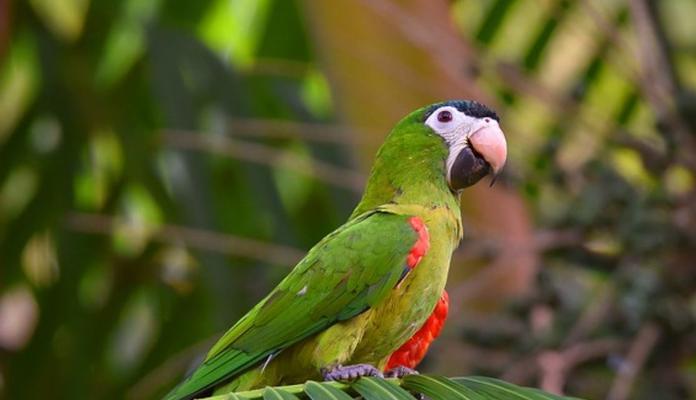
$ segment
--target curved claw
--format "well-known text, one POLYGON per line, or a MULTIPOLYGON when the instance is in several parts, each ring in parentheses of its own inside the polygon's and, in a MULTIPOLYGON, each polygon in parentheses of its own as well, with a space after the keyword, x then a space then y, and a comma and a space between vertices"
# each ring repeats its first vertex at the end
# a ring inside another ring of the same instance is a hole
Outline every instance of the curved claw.
POLYGON ((408 375, 414 375, 419 374, 419 372, 413 369, 403 366, 398 366, 396 367, 391 369, 385 372, 384 376, 388 378, 401 378, 408 375))
POLYGON ((380 370, 369 364, 354 364, 356 365, 343 366, 339 365, 335 367, 322 371, 323 377, 325 381, 343 381, 354 380, 360 377, 369 376, 373 376, 383 378, 384 376, 380 370))

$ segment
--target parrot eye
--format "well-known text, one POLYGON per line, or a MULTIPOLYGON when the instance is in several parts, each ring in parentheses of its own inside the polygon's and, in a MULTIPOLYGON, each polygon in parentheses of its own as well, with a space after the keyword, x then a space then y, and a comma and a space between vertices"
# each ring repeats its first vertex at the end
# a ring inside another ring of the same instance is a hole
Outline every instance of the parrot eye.
POLYGON ((455 132, 461 128, 463 123, 465 124, 472 120, 470 117, 460 112, 455 108, 451 106, 442 106, 435 110, 429 115, 425 121, 425 125, 429 126, 433 130, 448 141, 450 140, 450 136, 455 135, 455 132))
POLYGON ((439 122, 445 123, 450 122, 453 118, 452 113, 449 111, 445 110, 438 112, 437 118, 439 122))

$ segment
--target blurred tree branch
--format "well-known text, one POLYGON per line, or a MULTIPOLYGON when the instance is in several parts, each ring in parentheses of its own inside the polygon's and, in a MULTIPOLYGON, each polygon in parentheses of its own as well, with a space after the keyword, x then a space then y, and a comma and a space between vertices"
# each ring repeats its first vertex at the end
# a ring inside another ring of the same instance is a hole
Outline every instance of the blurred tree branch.
MULTIPOLYGON (((306 252, 289 246, 267 243, 247 238, 187 227, 166 224, 158 227, 152 234, 152 240, 167 244, 184 245, 201 250, 216 252, 236 257, 244 257, 276 265, 293 265, 303 257, 306 252)), ((94 214, 71 212, 65 217, 65 224, 68 229, 81 233, 109 235, 113 234, 119 218, 100 214, 94 214)))
POLYGON ((696 171, 696 140, 690 131, 688 122, 680 112, 679 102, 684 96, 669 55, 663 29, 660 23, 659 13, 654 3, 647 0, 634 0, 629 2, 639 45, 638 50, 638 55, 642 65, 642 72, 641 87, 655 113, 659 130, 677 145, 676 156, 684 162, 692 171, 696 171))
MULTIPOLYGON (((313 123, 284 120, 261 119, 247 118, 229 118, 229 127, 231 135, 247 137, 273 139, 296 139, 320 143, 333 143, 339 145, 346 145, 355 146, 356 142, 361 139, 362 134, 356 133, 356 129, 345 125, 318 123, 313 123)), ((369 134, 378 134, 376 131, 369 134)))
POLYGON ((560 350, 543 350, 529 357, 513 363, 502 375, 502 379, 518 383, 531 382, 534 376, 539 377, 541 387, 550 392, 560 394, 564 392, 564 386, 572 369, 582 364, 598 358, 605 357, 612 353, 621 349, 625 345, 621 339, 611 338, 603 338, 590 341, 584 341, 572 344, 560 350))
POLYGON ((536 359, 537 364, 540 370, 540 387, 552 393, 560 394, 564 393, 564 389, 568 376, 572 369, 583 363, 606 356, 622 347, 623 341, 616 339, 598 339, 593 341, 576 343, 560 351, 545 351, 538 355, 536 359))
POLYGON ((611 387, 607 396, 607 400, 624 400, 629 398, 631 390, 640 372, 661 336, 660 328, 655 324, 650 322, 641 327, 641 328, 631 344, 626 357, 619 368, 615 379, 611 387))
POLYGON ((179 130, 167 130, 162 133, 162 140, 166 145, 176 149, 203 151, 228 157, 273 167, 288 168, 315 178, 330 185, 340 187, 362 194, 365 178, 362 174, 315 159, 310 160, 285 151, 279 150, 269 146, 257 143, 246 142, 228 138, 222 135, 207 135, 179 130))

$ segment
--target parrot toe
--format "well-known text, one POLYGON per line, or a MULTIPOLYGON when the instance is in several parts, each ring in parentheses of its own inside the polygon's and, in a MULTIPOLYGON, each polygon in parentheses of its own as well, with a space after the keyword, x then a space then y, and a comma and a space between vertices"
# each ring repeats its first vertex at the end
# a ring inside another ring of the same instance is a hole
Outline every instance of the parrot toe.
POLYGON ((373 366, 368 364, 354 364, 356 365, 343 366, 339 365, 330 369, 322 371, 323 375, 325 381, 345 381, 354 380, 360 377, 369 376, 373 376, 383 378, 382 372, 373 366))
POLYGON ((397 366, 385 372, 385 377, 390 378, 401 378, 408 375, 414 375, 419 374, 419 372, 413 369, 403 366, 397 366))

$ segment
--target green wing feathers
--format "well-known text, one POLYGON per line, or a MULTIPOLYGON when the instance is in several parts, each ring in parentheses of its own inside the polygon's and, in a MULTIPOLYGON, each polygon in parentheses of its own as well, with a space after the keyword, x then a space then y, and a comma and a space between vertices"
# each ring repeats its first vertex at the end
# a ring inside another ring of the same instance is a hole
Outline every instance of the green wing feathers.
POLYGON ((224 382, 257 365, 263 360, 339 321, 354 317, 384 299, 397 283, 402 275, 409 250, 417 240, 417 235, 408 223, 409 216, 380 211, 372 211, 353 219, 326 237, 309 251, 307 255, 275 289, 232 327, 213 347, 205 360, 191 376, 168 394, 167 399, 186 399, 224 382))

